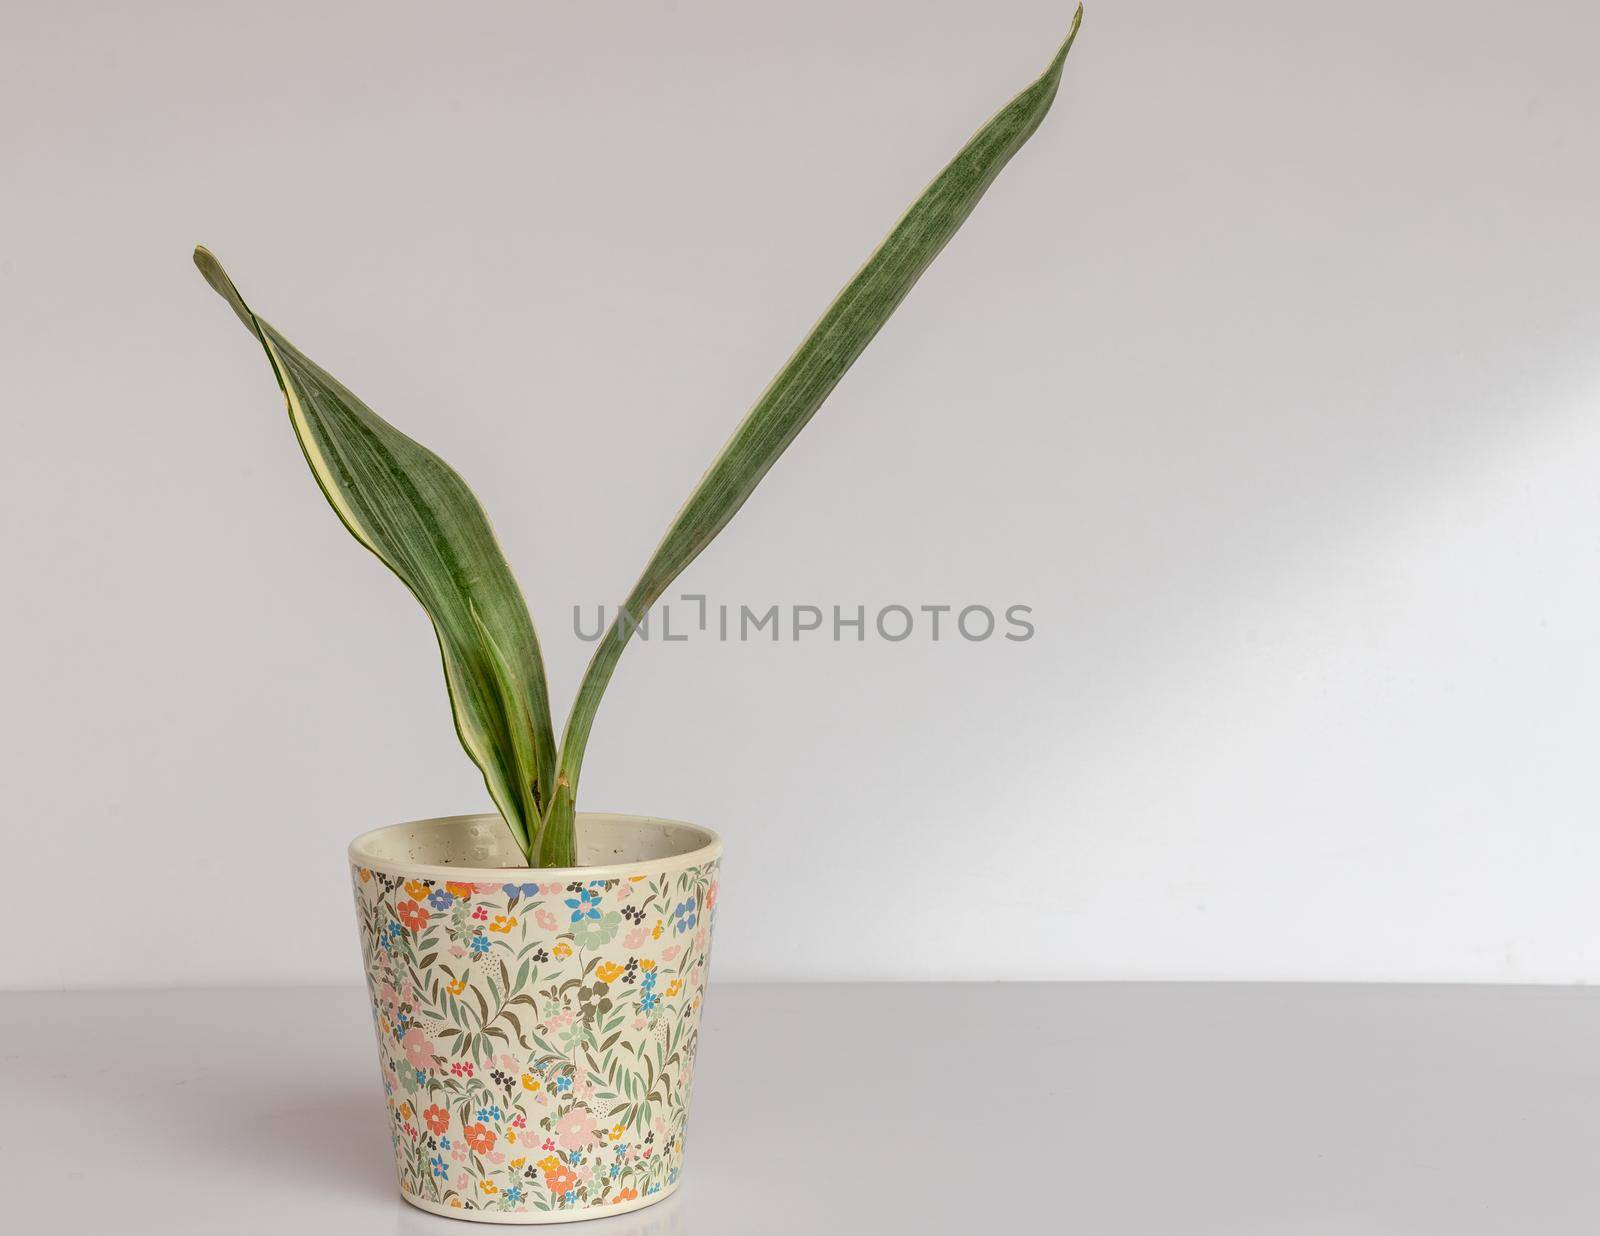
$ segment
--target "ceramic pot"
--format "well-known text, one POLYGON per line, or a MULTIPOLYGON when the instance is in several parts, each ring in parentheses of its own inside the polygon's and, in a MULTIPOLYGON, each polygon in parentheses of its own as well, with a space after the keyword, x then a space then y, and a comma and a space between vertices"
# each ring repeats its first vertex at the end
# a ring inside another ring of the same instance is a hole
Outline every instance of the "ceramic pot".
POLYGON ((498 815, 455 816, 400 824, 363 834, 349 848, 362 947, 400 1189, 407 1202, 440 1215, 497 1223, 561 1222, 623 1213, 661 1200, 678 1187, 717 893, 721 840, 698 826, 641 817, 579 813, 579 868, 528 869, 498 815))

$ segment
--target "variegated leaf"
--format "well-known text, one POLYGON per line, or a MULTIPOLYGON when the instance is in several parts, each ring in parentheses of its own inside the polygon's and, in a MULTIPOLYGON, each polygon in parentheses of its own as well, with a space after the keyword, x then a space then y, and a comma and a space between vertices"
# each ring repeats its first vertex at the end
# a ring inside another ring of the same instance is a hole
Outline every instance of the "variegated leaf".
POLYGON ((400 578, 426 609, 437 635, 458 734, 463 746, 482 772, 491 795, 530 860, 554 775, 555 751, 543 664, 527 608, 481 507, 460 477, 440 458, 387 423, 250 309, 216 259, 205 248, 196 248, 194 260, 209 284, 223 297, 263 347, 286 400, 293 429, 319 486, 348 530, 400 578))

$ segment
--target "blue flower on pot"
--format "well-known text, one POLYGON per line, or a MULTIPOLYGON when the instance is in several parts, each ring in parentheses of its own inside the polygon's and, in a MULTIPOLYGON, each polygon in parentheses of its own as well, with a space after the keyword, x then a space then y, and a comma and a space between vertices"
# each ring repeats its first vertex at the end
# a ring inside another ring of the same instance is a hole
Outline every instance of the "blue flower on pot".
POLYGON ((598 920, 602 917, 599 905, 599 895, 590 889, 581 889, 576 898, 566 899, 564 904, 572 911, 571 922, 577 923, 586 919, 598 920))
POLYGON ((673 928, 675 933, 679 934, 692 930, 696 925, 695 901, 691 898, 680 903, 673 910, 674 919, 673 928))
POLYGON ((475 955, 481 955, 486 954, 489 948, 489 942, 486 936, 481 933, 477 933, 472 938, 470 942, 470 948, 475 955))
POLYGON ((445 910, 450 908, 454 901, 454 895, 442 888, 436 888, 428 895, 427 902, 436 910, 445 910))
POLYGON ((433 1175, 441 1179, 448 1178, 448 1168, 442 1155, 435 1155, 430 1159, 433 1175))

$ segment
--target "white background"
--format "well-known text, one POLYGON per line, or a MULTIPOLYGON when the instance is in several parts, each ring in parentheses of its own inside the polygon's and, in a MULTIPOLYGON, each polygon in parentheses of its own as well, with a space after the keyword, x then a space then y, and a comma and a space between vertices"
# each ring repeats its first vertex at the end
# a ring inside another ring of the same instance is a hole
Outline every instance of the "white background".
MULTIPOLYGON (((683 589, 733 604, 1032 604, 1034 641, 634 645, 624 659, 591 743, 583 805, 698 820, 728 840, 717 966, 721 977, 1292 978, 1584 982, 1600 978, 1600 416, 1600 165, 1594 150, 1600 10, 1582 3, 1099 0, 1091 5, 1053 115, 683 589)), ((354 981, 358 969, 342 847, 368 826, 488 805, 454 737, 427 621, 401 587, 347 537, 314 489, 259 351, 189 265, 195 241, 214 247, 264 316, 469 479, 493 515, 541 630, 559 710, 587 659, 570 612, 620 597, 734 422, 901 210, 981 121, 1044 66, 1069 21, 1065 3, 650 2, 34 4, 9 15, 0 68, 4 608, 2 984, 16 986, 354 981)))

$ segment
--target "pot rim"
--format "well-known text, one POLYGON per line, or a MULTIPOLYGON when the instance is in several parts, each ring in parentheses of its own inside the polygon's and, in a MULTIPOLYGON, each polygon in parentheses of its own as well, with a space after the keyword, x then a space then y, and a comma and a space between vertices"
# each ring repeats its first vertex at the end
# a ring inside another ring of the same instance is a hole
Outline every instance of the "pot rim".
POLYGON ((498 813, 469 813, 398 822, 361 833, 350 842, 346 853, 351 864, 396 875, 477 883, 502 883, 519 873, 533 873, 528 878, 544 882, 585 881, 675 870, 711 862, 722 858, 723 844, 718 833, 702 825, 660 817, 606 812, 579 812, 575 814, 580 828, 585 821, 609 820, 688 830, 699 835, 700 843, 682 853, 664 857, 568 867, 479 867, 450 864, 433 864, 381 857, 368 849, 379 837, 399 830, 471 822, 504 823, 498 813))

